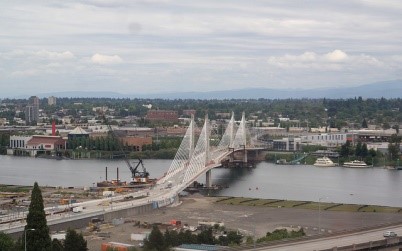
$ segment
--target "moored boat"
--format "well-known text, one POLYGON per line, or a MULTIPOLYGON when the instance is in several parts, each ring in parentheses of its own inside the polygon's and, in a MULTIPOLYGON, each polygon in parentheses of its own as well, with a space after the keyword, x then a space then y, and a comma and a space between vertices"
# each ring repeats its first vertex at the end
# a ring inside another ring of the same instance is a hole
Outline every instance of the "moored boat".
POLYGON ((327 157, 323 156, 325 157, 319 158, 318 157, 314 164, 314 166, 323 167, 331 167, 335 166, 335 164, 332 160, 327 157))
POLYGON ((358 168, 367 167, 367 165, 364 161, 354 160, 353 161, 345 162, 344 161, 343 167, 347 167, 358 168))

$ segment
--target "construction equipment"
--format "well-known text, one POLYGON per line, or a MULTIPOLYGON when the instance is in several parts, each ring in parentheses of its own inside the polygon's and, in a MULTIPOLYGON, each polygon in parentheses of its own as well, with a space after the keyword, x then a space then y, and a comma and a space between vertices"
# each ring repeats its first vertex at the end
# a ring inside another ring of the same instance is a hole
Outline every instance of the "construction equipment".
POLYGON ((115 140, 119 141, 118 146, 119 146, 119 150, 121 153, 126 164, 131 172, 131 179, 130 183, 131 185, 140 184, 146 184, 150 182, 149 177, 149 171, 148 173, 145 167, 144 167, 142 159, 138 158, 138 161, 135 167, 131 164, 124 151, 123 150, 122 145, 118 138, 118 137, 113 130, 111 126, 107 121, 106 117, 103 114, 103 119, 108 128, 109 131, 111 135, 115 140), (141 166, 142 170, 140 172, 139 168, 141 166))

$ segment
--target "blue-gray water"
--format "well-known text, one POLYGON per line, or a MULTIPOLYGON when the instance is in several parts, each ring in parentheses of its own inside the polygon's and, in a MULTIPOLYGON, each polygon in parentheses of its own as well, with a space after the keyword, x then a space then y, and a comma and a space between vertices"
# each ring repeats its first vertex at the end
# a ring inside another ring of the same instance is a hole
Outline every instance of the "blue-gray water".
MULTIPOLYGON (((360 169, 339 167, 321 168, 313 166, 301 165, 290 166, 284 165, 278 165, 262 162, 253 169, 214 169, 212 173, 213 183, 230 187, 220 191, 214 194, 229 196, 239 196, 260 198, 317 201, 322 197, 321 201, 344 203, 370 204, 402 207, 402 171, 373 168, 360 169)), ((40 185, 59 186, 90 186, 94 183, 105 179, 105 166, 108 166, 108 179, 116 178, 116 167, 119 167, 120 179, 129 180, 130 172, 123 161, 97 160, 52 160, 23 157, 0 156, 0 184, 7 184, 32 185, 36 180, 40 185)), ((153 178, 161 177, 169 168, 171 160, 144 160, 144 164, 153 178)), ((199 182, 205 182, 202 177, 199 182)))

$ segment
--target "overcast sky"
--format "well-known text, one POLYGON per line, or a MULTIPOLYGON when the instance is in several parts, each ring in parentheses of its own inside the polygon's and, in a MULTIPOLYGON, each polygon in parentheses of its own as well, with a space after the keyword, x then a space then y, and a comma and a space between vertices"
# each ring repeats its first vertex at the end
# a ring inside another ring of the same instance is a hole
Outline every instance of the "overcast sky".
POLYGON ((7 1, 0 1, 0 97, 64 91, 110 91, 128 94, 186 91, 205 91, 248 88, 253 87, 280 88, 305 88, 355 86, 372 82, 402 78, 402 1, 378 0, 359 1, 347 0, 322 1, 280 0, 249 1, 241 0, 204 0, 198 1, 142 0, 138 1, 114 0, 71 1, 19 0, 7 1))

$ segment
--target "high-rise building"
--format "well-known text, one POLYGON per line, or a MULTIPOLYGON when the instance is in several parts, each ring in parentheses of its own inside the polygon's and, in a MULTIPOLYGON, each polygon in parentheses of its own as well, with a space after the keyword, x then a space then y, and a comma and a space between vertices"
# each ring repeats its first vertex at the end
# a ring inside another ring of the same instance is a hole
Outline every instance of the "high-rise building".
POLYGON ((35 124, 38 122, 39 118, 39 105, 40 99, 36 96, 31 96, 28 101, 28 105, 25 108, 25 121, 27 125, 35 124))
POLYGON ((48 105, 56 105, 56 98, 57 97, 52 96, 48 97, 48 105))
POLYGON ((32 105, 37 106, 39 108, 40 99, 36 96, 31 96, 29 99, 29 104, 32 105))
POLYGON ((39 111, 38 106, 32 105, 27 105, 25 108, 25 120, 27 125, 38 122, 39 116, 39 111))

